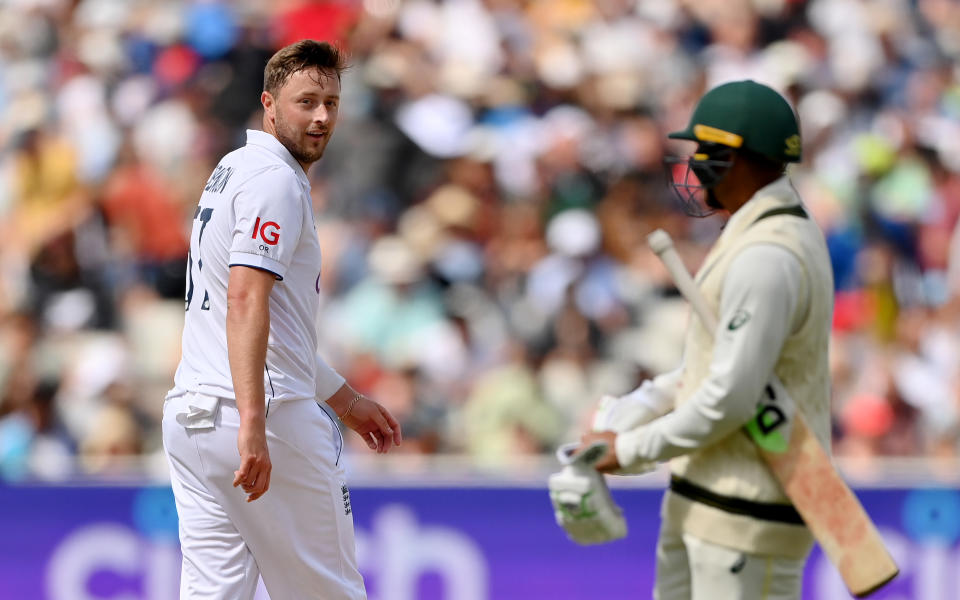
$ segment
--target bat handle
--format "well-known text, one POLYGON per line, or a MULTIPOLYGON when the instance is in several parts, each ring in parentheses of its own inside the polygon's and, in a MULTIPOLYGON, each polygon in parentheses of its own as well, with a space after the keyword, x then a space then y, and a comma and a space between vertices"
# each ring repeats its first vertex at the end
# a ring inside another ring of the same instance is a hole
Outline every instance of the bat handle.
POLYGON ((705 327, 712 335, 717 325, 717 318, 709 308, 698 287, 690 275, 675 249, 672 240, 667 232, 658 228, 647 236, 648 244, 664 265, 681 294, 686 298, 705 327))

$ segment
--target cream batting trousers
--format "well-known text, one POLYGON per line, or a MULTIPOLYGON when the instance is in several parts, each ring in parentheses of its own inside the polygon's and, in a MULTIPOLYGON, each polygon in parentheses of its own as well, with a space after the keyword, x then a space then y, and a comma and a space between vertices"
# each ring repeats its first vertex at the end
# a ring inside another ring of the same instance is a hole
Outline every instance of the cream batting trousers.
POLYGON ((709 543, 689 534, 683 534, 663 523, 661 529, 657 549, 657 564, 654 600, 800 600, 805 560, 747 554, 739 551, 709 543))
POLYGON ((248 503, 241 487, 233 488, 234 471, 240 466, 237 445, 239 414, 234 401, 221 399, 211 413, 206 427, 188 428, 192 393, 165 401, 162 426, 164 446, 168 457, 179 522, 182 557, 180 600, 251 600, 261 575, 271 600, 352 600, 366 598, 364 585, 356 563, 353 519, 342 467, 337 464, 343 441, 332 418, 314 400, 298 400, 271 404, 265 424, 272 467, 269 491, 258 500, 248 503))

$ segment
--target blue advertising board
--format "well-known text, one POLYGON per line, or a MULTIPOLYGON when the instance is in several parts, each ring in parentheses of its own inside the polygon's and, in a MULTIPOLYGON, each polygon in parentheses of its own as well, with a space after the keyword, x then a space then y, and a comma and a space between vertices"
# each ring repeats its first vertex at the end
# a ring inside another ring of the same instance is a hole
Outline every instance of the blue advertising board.
MULTIPOLYGON (((654 489, 614 489, 614 496, 624 509, 631 529, 627 539, 602 546, 580 547, 568 541, 553 521, 545 489, 514 487, 360 487, 353 491, 358 557, 371 600, 428 600, 649 598, 653 579, 654 556, 661 491, 654 489)), ((70 487, 22 486, 0 488, 0 545, 0 599, 59 600, 172 600, 177 598, 180 560, 173 495, 167 487, 70 487)), ((879 526, 902 570, 900 577, 873 597, 879 600, 946 600, 960 597, 960 493, 953 488, 858 490, 858 495, 879 526)), ((849 598, 835 570, 816 549, 807 566, 804 600, 837 600, 849 598)))

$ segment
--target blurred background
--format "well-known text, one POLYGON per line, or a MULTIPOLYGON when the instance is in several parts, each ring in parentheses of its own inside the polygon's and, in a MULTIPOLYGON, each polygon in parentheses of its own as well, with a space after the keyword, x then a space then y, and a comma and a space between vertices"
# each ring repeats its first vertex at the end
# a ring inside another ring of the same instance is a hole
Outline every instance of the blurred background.
MULTIPOLYGON (((159 428, 162 401, 179 358, 188 232, 201 187, 222 155, 243 144, 245 128, 259 128, 263 65, 276 49, 304 37, 334 41, 349 53, 339 125, 323 159, 310 173, 323 260, 321 352, 355 387, 388 406, 403 424, 405 442, 392 460, 373 460, 356 436, 349 436, 351 477, 375 499, 389 486, 467 494, 479 484, 541 489, 556 445, 579 436, 601 394, 621 394, 677 364, 688 310, 643 240, 657 226, 672 233, 689 268, 695 269, 723 225, 721 217, 694 220, 680 213, 663 181, 662 158, 691 151, 665 139, 666 132, 682 128, 703 91, 729 80, 751 78, 773 86, 795 104, 802 126, 804 161, 789 174, 827 237, 837 284, 831 351, 835 452, 850 478, 865 487, 898 487, 897 496, 875 496, 905 540, 932 533, 944 576, 960 531, 957 458, 960 447, 960 102, 960 3, 949 0, 350 0, 336 1, 2 0, 0 8, 0 476, 6 519, 46 519, 44 493, 93 493, 98 485, 134 494, 97 502, 125 507, 144 490, 157 491, 160 520, 170 517, 159 428), (910 489, 933 487, 937 494, 910 501, 910 489)), ((129 589, 100 577, 94 584, 12 588, 3 598, 169 598, 140 579, 129 589)), ((507 598, 489 586, 477 596, 429 581, 408 597, 507 598)), ((960 589, 926 580, 889 598, 954 598, 960 589)), ((641 517, 656 525, 655 489, 630 489, 624 497, 651 504, 641 517)), ((651 573, 638 571, 635 579, 611 574, 641 591, 651 573)), ((663 481, 654 476, 618 485, 658 488, 663 481)), ((543 489, 532 512, 550 521, 543 489)), ((635 542, 640 562, 649 563, 652 549, 635 542)), ((370 597, 391 597, 373 583, 370 597)))

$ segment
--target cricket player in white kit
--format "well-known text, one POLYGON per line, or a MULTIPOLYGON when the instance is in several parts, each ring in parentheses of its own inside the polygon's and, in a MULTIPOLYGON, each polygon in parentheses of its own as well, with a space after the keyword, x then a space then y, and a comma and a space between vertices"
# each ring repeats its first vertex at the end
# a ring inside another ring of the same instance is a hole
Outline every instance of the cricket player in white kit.
POLYGON ((801 594, 802 571, 814 539, 742 427, 755 418, 758 401, 772 375, 777 375, 821 444, 829 449, 830 431, 828 352, 833 293, 832 273, 825 242, 784 172, 785 164, 801 160, 799 126, 790 104, 772 89, 751 81, 739 81, 713 88, 699 102, 687 129, 669 136, 698 142, 696 153, 679 164, 695 174, 698 181, 673 182, 684 201, 704 200, 711 209, 728 211, 732 216, 697 274, 696 283, 719 322, 715 332, 708 331, 694 315, 690 318, 681 368, 656 378, 619 401, 634 425, 585 435, 582 442, 606 441, 610 450, 596 467, 606 472, 670 459, 672 478, 663 502, 654 597, 660 600, 797 600, 801 594))
POLYGON ((370 448, 383 453, 402 441, 399 424, 382 406, 357 393, 317 355, 316 319, 319 303, 321 255, 314 223, 307 168, 320 157, 336 126, 343 59, 337 48, 307 39, 277 51, 265 69, 263 131, 247 131, 247 145, 223 157, 206 183, 194 216, 187 277, 186 313, 181 362, 164 404, 163 433, 178 513, 183 557, 180 596, 184 599, 250 600, 261 575, 272 600, 366 598, 364 584, 357 568, 350 500, 340 460, 343 440, 330 410, 361 435, 370 448))

